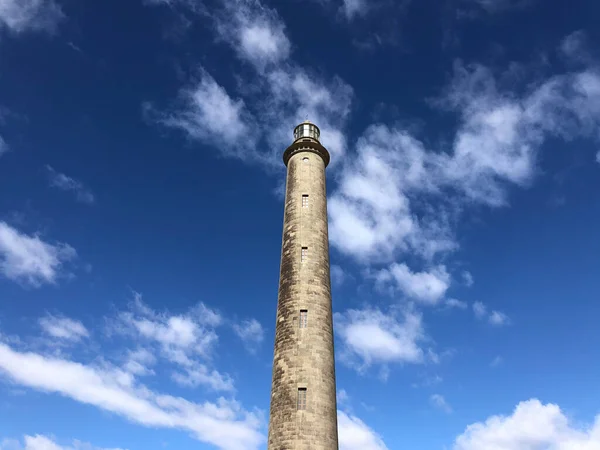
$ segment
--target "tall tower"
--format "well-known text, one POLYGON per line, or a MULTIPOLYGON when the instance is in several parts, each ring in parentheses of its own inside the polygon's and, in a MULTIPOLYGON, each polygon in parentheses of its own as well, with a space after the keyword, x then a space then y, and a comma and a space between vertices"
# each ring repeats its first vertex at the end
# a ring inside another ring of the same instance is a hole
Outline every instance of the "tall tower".
POLYGON ((287 167, 287 176, 276 328, 268 440, 268 450, 338 450, 337 411, 330 273, 325 170, 330 160, 329 152, 320 143, 320 131, 316 125, 306 121, 294 129, 294 142, 284 151, 283 160, 287 167))

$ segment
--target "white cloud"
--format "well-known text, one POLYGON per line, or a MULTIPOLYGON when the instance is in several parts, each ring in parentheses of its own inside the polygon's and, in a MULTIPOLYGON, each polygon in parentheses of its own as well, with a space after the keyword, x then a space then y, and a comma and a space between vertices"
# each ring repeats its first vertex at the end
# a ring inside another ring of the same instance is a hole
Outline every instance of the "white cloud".
POLYGON ((0 221, 0 274, 9 279, 36 287, 46 283, 55 283, 60 275, 65 263, 77 256, 75 250, 67 244, 60 243, 52 244, 42 241, 38 235, 31 236, 20 232, 6 223, 0 221))
POLYGON ((85 326, 80 322, 66 317, 59 317, 51 315, 47 315, 46 317, 39 319, 39 323, 45 333, 55 338, 62 340, 74 342, 80 341, 81 339, 89 336, 89 333, 85 326))
POLYGON ((249 62, 259 70, 263 70, 270 65, 283 62, 288 58, 291 46, 285 31, 285 26, 275 10, 270 9, 257 0, 240 1, 236 0, 226 0, 222 2, 223 9, 212 14, 218 36, 227 42, 237 53, 240 58, 249 62))
POLYGON ((469 271, 463 271, 462 275, 463 277, 464 282, 467 287, 471 287, 474 283, 474 279, 472 275, 469 271))
POLYGON ((475 316, 479 319, 480 319, 484 318, 487 314, 487 309, 485 305, 481 302, 474 302, 473 305, 473 309, 475 316))
POLYGON ((346 278, 346 275, 344 271, 340 266, 336 265, 331 265, 330 272, 331 281, 333 285, 339 285, 343 284, 346 278))
POLYGON ((343 10, 347 18, 351 19, 359 15, 363 15, 367 10, 368 5, 365 0, 343 0, 343 10))
POLYGON ((459 114, 460 124, 449 148, 429 149, 407 129, 377 124, 370 126, 358 140, 356 158, 345 164, 339 176, 339 186, 329 199, 330 233, 331 244, 341 252, 366 263, 388 261, 407 253, 428 259, 456 250, 455 224, 462 210, 475 204, 498 206, 507 205, 507 188, 511 185, 528 186, 536 174, 536 155, 548 138, 555 137, 569 140, 577 136, 597 138, 600 134, 600 75, 593 69, 556 76, 536 84, 520 97, 509 91, 501 91, 490 70, 482 66, 464 66, 456 64, 454 79, 439 105, 459 114))
POLYGON ((447 271, 445 266, 441 265, 433 268, 427 272, 420 272, 416 273, 411 271, 405 263, 400 264, 392 264, 389 269, 384 270, 379 273, 377 277, 380 282, 393 280, 401 291, 408 297, 423 303, 431 305, 437 304, 444 296, 450 285, 450 276, 447 271))
MULTIPOLYGON (((219 313, 200 303, 186 313, 177 315, 155 312, 143 303, 141 294, 135 293, 130 310, 119 314, 117 319, 109 324, 109 332, 133 337, 141 345, 152 348, 168 361, 176 365, 178 370, 172 373, 172 379, 181 385, 193 387, 201 385, 217 391, 234 391, 234 382, 228 374, 222 374, 209 366, 218 338, 215 328, 221 324, 223 320, 219 313)), ((148 365, 154 362, 142 354, 143 359, 130 357, 125 366, 132 374, 149 372, 148 365)))
POLYGON ((425 355, 419 344, 424 338, 421 315, 412 311, 405 311, 401 321, 392 314, 387 314, 375 309, 368 309, 364 310, 348 310, 344 314, 336 313, 335 318, 336 333, 343 342, 343 359, 353 366, 358 358, 358 369, 361 370, 374 363, 389 363, 393 362, 408 363, 422 363, 425 359, 425 355))
POLYGON ((486 306, 481 302, 473 302, 473 311, 477 319, 484 320, 495 326, 502 326, 510 324, 510 320, 508 316, 504 313, 499 311, 494 310, 489 312, 486 306))
POLYGON ((143 348, 139 348, 136 350, 127 352, 127 359, 123 367, 125 370, 133 375, 137 376, 150 375, 155 373, 150 367, 156 363, 156 357, 148 350, 143 348))
POLYGON ((58 23, 63 19, 64 15, 60 7, 53 0, 0 0, 0 23, 13 32, 18 33, 29 31, 54 31, 58 23))
POLYGON ((509 324, 509 319, 507 315, 501 312, 497 311, 492 311, 489 317, 489 322, 493 325, 497 326, 501 326, 509 324))
POLYGON ((95 199, 91 191, 86 188, 82 183, 74 179, 54 170, 51 166, 47 165, 46 167, 49 177, 50 186, 57 188, 64 191, 70 191, 75 194, 77 201, 88 204, 94 203, 95 199))
POLYGON ((48 357, 40 354, 20 352, 0 342, 0 373, 15 384, 51 394, 58 394, 84 404, 88 404, 123 417, 135 423, 149 427, 177 429, 191 432, 198 440, 213 445, 222 450, 249 450, 261 448, 265 439, 260 430, 263 426, 260 414, 247 412, 236 401, 219 398, 216 403, 205 402, 201 404, 153 391, 147 387, 138 383, 133 375, 113 367, 95 367, 64 359, 48 357))
POLYGON ((142 339, 159 344, 164 349, 166 354, 175 353, 176 348, 193 352, 207 357, 212 351, 218 339, 214 328, 222 323, 222 319, 219 313, 200 303, 185 314, 179 315, 171 315, 167 313, 157 313, 143 303, 142 295, 134 292, 134 298, 131 304, 131 310, 119 314, 118 322, 114 324, 114 331, 126 334, 132 334, 142 339))
POLYGON ((596 155, 596 162, 600 164, 600 151, 598 151, 598 153, 596 155))
POLYGON ((430 397, 430 403, 436 408, 448 414, 452 413, 452 409, 443 396, 439 394, 432 394, 430 397))
POLYGON ((273 28, 267 24, 261 24, 254 23, 243 27, 241 31, 240 42, 240 48, 244 56, 251 61, 258 65, 264 65, 269 62, 276 62, 287 57, 290 48, 290 44, 282 30, 273 28))
POLYGON ((350 398, 346 390, 340 388, 337 392, 336 399, 338 406, 343 405, 341 406, 347 405, 349 404, 350 398))
POLYGON ((538 399, 532 399, 518 404, 511 416, 492 416, 484 422, 469 425, 464 432, 456 440, 452 449, 456 450, 595 450, 600 449, 600 417, 596 418, 594 424, 586 427, 579 424, 573 424, 556 404, 542 404, 538 399))
POLYGON ((338 423, 339 445, 340 450, 386 450, 388 449, 381 437, 356 416, 349 415, 342 411, 338 410, 338 423))
POLYGON ((234 323, 233 326, 234 331, 243 342, 250 352, 254 352, 264 339, 264 330, 261 324, 255 319, 243 320, 241 323, 234 323))
POLYGON ((148 109, 155 120, 166 126, 183 130, 190 138, 212 143, 217 145, 229 156, 244 157, 235 146, 244 141, 250 143, 255 136, 254 133, 250 133, 252 119, 247 111, 243 99, 234 100, 230 97, 224 88, 217 83, 206 71, 202 70, 199 81, 181 90, 179 94, 179 102, 172 110, 161 113, 154 113, 151 108, 148 109))
POLYGON ((121 450, 116 448, 106 449, 96 447, 90 444, 75 440, 70 445, 64 446, 57 443, 54 438, 43 435, 34 435, 36 436, 25 435, 22 443, 16 440, 12 441, 7 440, 0 442, 0 450, 121 450))
POLYGON ((439 254, 454 250, 458 247, 450 228, 452 210, 446 205, 432 202, 428 207, 417 207, 423 199, 410 200, 413 194, 440 194, 438 175, 433 175, 443 166, 438 154, 427 152, 424 146, 407 131, 378 124, 369 127, 356 144, 358 155, 344 166, 340 175, 338 187, 329 200, 330 234, 331 244, 344 253, 366 263, 392 260, 398 253, 412 253, 429 260, 439 254))
POLYGON ((450 308, 465 309, 467 309, 468 305, 466 302, 457 299, 451 298, 446 300, 445 300, 444 304, 450 308))

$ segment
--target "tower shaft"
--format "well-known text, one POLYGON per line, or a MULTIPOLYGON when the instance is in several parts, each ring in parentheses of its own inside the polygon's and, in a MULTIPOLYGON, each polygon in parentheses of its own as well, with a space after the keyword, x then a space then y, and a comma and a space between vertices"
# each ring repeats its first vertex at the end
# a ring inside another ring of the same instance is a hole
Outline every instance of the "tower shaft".
POLYGON ((268 442, 268 450, 338 450, 336 391, 328 232, 325 170, 329 160, 329 153, 318 141, 318 133, 316 139, 298 139, 286 150, 284 157, 287 167, 287 175, 280 276, 278 299, 268 442))

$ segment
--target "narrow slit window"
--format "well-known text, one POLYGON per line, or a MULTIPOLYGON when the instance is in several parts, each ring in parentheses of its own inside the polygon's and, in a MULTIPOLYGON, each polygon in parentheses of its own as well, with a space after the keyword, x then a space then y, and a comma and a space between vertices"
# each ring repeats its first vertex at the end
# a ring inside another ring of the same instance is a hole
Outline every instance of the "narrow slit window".
POLYGON ((308 314, 308 310, 301 310, 300 313, 299 327, 302 328, 307 328, 308 314))
POLYGON ((307 389, 305 388, 299 388, 298 391, 298 402, 297 406, 298 410, 306 410, 307 396, 307 389))
POLYGON ((308 208, 309 204, 309 196, 307 195, 302 195, 302 207, 304 208, 308 208))
POLYGON ((301 254, 301 261, 303 262, 307 261, 308 257, 308 247, 302 247, 301 254))
POLYGON ((309 158, 307 157, 305 157, 301 160, 305 163, 308 163, 309 162, 309 158))

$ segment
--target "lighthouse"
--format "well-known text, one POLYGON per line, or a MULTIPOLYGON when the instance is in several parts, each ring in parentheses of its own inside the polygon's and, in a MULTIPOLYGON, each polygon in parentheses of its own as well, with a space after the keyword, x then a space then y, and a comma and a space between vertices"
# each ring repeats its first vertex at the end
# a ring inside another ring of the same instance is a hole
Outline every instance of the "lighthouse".
POLYGON ((326 169, 330 161, 330 154, 320 141, 320 129, 314 124, 306 120, 294 128, 294 141, 282 154, 287 170, 283 232, 276 323, 268 439, 268 450, 338 450, 336 387, 329 251, 326 185, 326 169))

